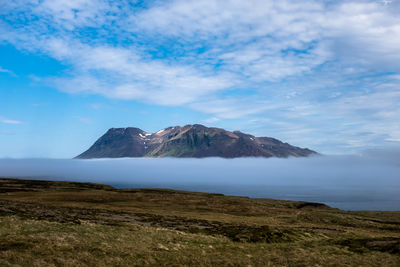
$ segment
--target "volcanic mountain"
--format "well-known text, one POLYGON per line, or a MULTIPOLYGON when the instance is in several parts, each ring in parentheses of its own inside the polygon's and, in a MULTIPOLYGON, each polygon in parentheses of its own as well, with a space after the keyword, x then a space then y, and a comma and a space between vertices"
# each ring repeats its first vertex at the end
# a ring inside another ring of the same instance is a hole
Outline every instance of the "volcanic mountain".
POLYGON ((183 157, 187 158, 220 157, 226 158, 247 157, 304 157, 318 153, 306 148, 300 148, 269 137, 257 137, 237 131, 232 132, 218 128, 211 128, 197 124, 191 125, 170 127, 159 131, 155 133, 149 133, 137 128, 111 128, 101 137, 86 151, 76 157, 80 159, 101 158, 144 157, 183 157))

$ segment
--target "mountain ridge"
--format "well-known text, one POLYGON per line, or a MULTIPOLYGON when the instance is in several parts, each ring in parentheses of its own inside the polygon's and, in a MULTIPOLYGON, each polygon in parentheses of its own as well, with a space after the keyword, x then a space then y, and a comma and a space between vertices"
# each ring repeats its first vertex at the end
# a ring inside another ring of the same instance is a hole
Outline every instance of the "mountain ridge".
POLYGON ((221 128, 209 127, 199 124, 192 125, 178 126, 169 127, 153 133, 146 132, 139 128, 134 127, 120 128, 111 128, 102 136, 87 150, 75 158, 82 159, 103 158, 140 157, 175 157, 186 158, 221 157, 226 158, 249 157, 304 157, 319 154, 307 148, 302 148, 294 146, 271 137, 258 137, 238 131, 231 132, 221 128))

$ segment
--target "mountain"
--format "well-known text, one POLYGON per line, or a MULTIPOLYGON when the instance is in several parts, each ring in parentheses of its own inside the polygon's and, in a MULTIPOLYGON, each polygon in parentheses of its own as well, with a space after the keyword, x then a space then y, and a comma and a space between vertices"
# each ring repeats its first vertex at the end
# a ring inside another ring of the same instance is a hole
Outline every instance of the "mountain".
POLYGON ((76 157, 81 159, 100 158, 143 157, 184 157, 188 158, 219 157, 227 158, 246 157, 305 157, 317 153, 309 149, 296 147, 273 138, 267 137, 257 137, 237 131, 232 132, 218 128, 211 128, 197 124, 191 125, 170 127, 159 131, 155 133, 149 133, 137 128, 111 128, 101 137, 86 151, 76 157))

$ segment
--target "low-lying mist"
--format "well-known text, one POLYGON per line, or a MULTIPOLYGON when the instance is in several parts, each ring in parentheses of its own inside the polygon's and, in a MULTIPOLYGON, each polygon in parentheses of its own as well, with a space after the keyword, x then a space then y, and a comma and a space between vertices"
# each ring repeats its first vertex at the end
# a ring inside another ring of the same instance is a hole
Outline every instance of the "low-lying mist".
POLYGON ((250 158, 228 159, 217 158, 191 159, 161 158, 163 159, 145 158, 101 159, 94 160, 42 159, 0 159, 0 177, 15 177, 35 179, 79 181, 108 184, 118 188, 136 188, 141 187, 168 188, 197 191, 212 192, 234 195, 320 202, 339 208, 349 210, 400 210, 400 153, 396 151, 368 151, 361 155, 345 156, 321 156, 305 158, 291 158, 287 159, 269 158, 250 158))

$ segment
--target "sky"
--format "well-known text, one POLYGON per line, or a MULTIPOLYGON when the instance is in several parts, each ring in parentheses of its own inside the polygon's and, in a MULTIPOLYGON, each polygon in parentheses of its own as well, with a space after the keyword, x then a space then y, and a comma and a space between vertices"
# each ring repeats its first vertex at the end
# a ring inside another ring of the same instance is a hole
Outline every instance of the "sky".
POLYGON ((151 132, 170 126, 198 123, 230 130, 238 130, 258 136, 271 136, 300 147, 307 147, 324 154, 346 154, 368 149, 400 146, 400 1, 328 0, 281 1, 255 0, 165 0, 161 1, 51 0, 0 0, 0 158, 71 158, 84 151, 109 128, 133 126, 151 132))

